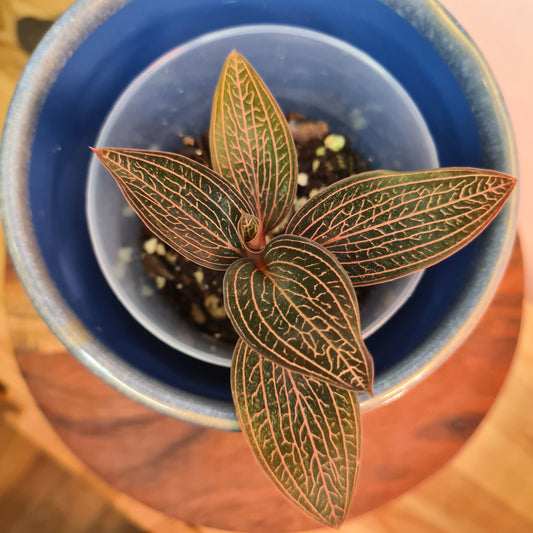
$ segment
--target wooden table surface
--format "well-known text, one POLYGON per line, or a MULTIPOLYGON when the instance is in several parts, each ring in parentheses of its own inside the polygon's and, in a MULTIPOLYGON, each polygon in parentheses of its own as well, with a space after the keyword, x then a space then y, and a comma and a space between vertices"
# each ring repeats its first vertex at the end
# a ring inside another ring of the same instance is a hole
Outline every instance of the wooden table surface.
MULTIPOLYGON (((66 444, 97 474, 118 489, 171 516, 196 525, 216 527, 224 530, 266 533, 273 531, 296 531, 317 526, 280 495, 258 465, 240 433, 212 430, 177 421, 132 402, 87 371, 65 349, 41 350, 50 334, 46 331, 36 331, 33 326, 33 308, 26 298, 12 265, 8 262, 6 276, 6 309, 13 348, 24 377, 40 408, 66 444)), ((523 273, 520 248, 517 242, 508 268, 493 302, 465 343, 436 371, 397 400, 363 415, 362 463, 356 495, 349 517, 353 517, 376 508, 408 490, 439 469, 460 449, 474 432, 491 406, 505 377, 514 354, 520 327, 523 291, 523 273)))
MULTIPOLYGON (((0 434, 0 531, 54 533, 143 531, 172 532, 213 531, 188 525, 155 510, 110 487, 65 446, 35 403, 15 363, 14 347, 22 361, 30 353, 61 354, 61 346, 30 307, 24 294, 11 286, 8 318, 5 286, 0 283, 0 385, 0 434)), ((347 522, 341 531, 362 533, 399 532, 533 532, 533 358, 533 301, 531 288, 528 284, 522 316, 522 331, 511 369, 496 402, 473 436, 454 458, 430 478, 393 501, 347 522)), ((531 122, 533 111, 529 88, 533 79, 530 55, 522 47, 531 42, 529 28, 533 18, 532 3, 528 0, 509 0, 503 9, 500 0, 485 0, 482 18, 479 13, 479 0, 444 0, 444 4, 452 10, 482 48, 497 76, 511 111, 521 157, 523 204, 521 222, 526 268, 533 263, 533 240, 527 235, 533 224, 533 187, 526 177, 533 169, 531 122)), ((65 0, 42 2, 38 0, 3 0, 0 6, 0 100, 2 113, 27 54, 10 46, 16 35, 15 19, 30 15, 41 19, 54 18, 69 2, 65 0)), ((514 338, 517 318, 512 326, 505 320, 490 328, 491 335, 514 338)), ((515 281, 509 297, 502 293, 501 307, 511 309, 510 301, 520 290, 515 281)), ((479 420, 479 416, 463 423, 466 437, 479 420)), ((4 274, 5 250, 0 240, 0 276, 4 274)), ((94 429, 90 425, 83 428, 86 433, 94 429)), ((107 460, 104 449, 101 461, 107 460)))

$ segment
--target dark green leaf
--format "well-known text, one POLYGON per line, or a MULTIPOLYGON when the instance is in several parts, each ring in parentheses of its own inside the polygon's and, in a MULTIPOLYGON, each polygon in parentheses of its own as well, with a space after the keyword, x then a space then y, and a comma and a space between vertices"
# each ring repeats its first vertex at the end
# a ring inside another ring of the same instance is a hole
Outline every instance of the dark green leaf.
POLYGON ((343 522, 351 500, 358 471, 360 448, 360 424, 358 399, 356 394, 286 369, 262 357, 239 340, 235 349, 232 364, 232 391, 241 427, 253 451, 263 468, 282 492, 299 507, 321 522, 332 527, 339 527, 343 522))
POLYGON ((295 147, 286 121, 281 110, 266 86, 248 62, 234 51, 227 59, 222 71, 214 99, 210 129, 210 145, 213 168, 223 176, 253 204, 255 214, 259 220, 263 234, 278 225, 291 210, 296 189, 297 160, 295 147))
POLYGON ((459 168, 404 173, 384 172, 359 174, 336 183, 314 197, 296 213, 288 224, 287 232, 306 237, 324 246, 338 258, 356 286, 368 285, 394 279, 432 265, 456 252, 481 232, 497 214, 512 191, 516 181, 513 177, 495 171, 459 168))
POLYGON ((246 343, 262 355, 291 370, 310 375, 342 388, 371 392, 374 363, 361 337, 359 313, 355 293, 349 278, 333 255, 317 244, 305 238, 287 235, 276 237, 264 249, 264 263, 257 266, 249 259, 241 259, 231 265, 224 278, 224 293, 226 310, 236 330, 246 343))
POLYGON ((115 178, 128 201, 150 230, 167 244, 189 259, 208 268, 224 270, 235 260, 243 255, 238 224, 242 215, 251 208, 224 179, 211 170, 182 156, 167 153, 108 148, 94 150, 100 160, 115 178))

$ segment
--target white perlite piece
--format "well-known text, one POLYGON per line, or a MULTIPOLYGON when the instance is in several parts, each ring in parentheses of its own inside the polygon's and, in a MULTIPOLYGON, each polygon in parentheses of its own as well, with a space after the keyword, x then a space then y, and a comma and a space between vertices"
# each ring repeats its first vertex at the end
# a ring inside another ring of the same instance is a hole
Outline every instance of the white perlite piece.
POLYGON ((175 265, 177 261, 178 255, 175 253, 171 252, 167 252, 166 257, 167 261, 173 265, 175 265))
POLYGON ((307 186, 309 181, 309 177, 307 173, 303 172, 299 172, 297 176, 297 184, 302 187, 303 187, 307 186))
POLYGON ((193 274, 194 277, 198 285, 201 286, 204 279, 204 273, 202 270, 198 269, 193 274))
POLYGON ((326 187, 319 187, 321 188, 316 188, 312 189, 309 193, 309 199, 313 198, 315 196, 325 188, 326 187))
POLYGON ((324 144, 330 151, 337 152, 343 149, 346 143, 346 139, 343 135, 335 134, 329 134, 324 140, 324 144))
POLYGON ((204 304, 209 313, 213 318, 218 319, 224 319, 227 315, 225 310, 224 305, 221 299, 214 295, 208 295, 204 300, 204 304))
POLYGON ((166 249, 163 243, 159 242, 158 243, 156 247, 156 253, 161 256, 165 256, 166 254, 166 249))
POLYGON ((156 276, 155 279, 155 281, 157 289, 161 290, 165 285, 166 283, 166 278, 162 276, 156 276))
POLYGON ((207 318, 203 312, 197 304, 193 303, 191 307, 191 317, 193 321, 200 325, 205 323, 207 320, 207 318))
POLYGON ((158 240, 154 237, 153 237, 144 242, 143 248, 146 253, 151 255, 155 253, 157 248, 158 240))

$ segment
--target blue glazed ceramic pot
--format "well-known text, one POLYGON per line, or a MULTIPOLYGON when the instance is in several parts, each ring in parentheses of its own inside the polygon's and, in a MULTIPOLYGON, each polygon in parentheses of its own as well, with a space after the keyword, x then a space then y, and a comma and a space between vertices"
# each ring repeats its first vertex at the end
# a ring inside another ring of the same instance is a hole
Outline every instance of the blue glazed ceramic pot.
MULTIPOLYGON (((376 168, 395 170, 415 170, 439 167, 436 149, 429 131, 418 109, 397 81, 365 54, 341 41, 321 33, 291 26, 261 24, 240 26, 206 34, 172 50, 147 67, 123 92, 108 115, 96 142, 97 147, 111 146, 154 149, 171 152, 181 144, 180 135, 198 136, 208 130, 214 91, 226 57, 235 48, 248 59, 273 93, 285 112, 299 112, 313 120, 325 120, 334 132, 343 134, 357 151, 376 168)), ((120 189, 97 157, 93 155, 87 182, 87 218, 93 249, 105 278, 126 309, 150 332, 182 353, 221 366, 230 367, 234 346, 214 339, 171 311, 163 296, 152 289, 154 282, 144 270, 140 253, 131 253, 125 262, 118 251, 138 247, 141 222, 133 213, 120 189)), ((359 302, 362 336, 366 338, 386 323, 412 294, 423 271, 375 286, 359 302)))
MULTIPOLYGON (((55 334, 84 365, 126 395, 165 414, 210 427, 236 429, 237 423, 230 395, 228 369, 207 364, 175 352, 139 325, 119 303, 100 272, 90 243, 85 215, 85 192, 90 153, 86 148, 94 143, 103 122, 120 94, 145 67, 173 48, 205 33, 233 26, 264 23, 291 25, 318 31, 343 40, 371 56, 395 77, 417 105, 433 137, 441 166, 469 166, 490 168, 517 175, 516 152, 508 117, 494 78, 473 42, 435 0, 337 0, 334 10, 323 0, 266 1, 258 0, 192 0, 170 1, 80 0, 54 25, 31 58, 12 101, 2 138, 0 200, 6 238, 19 275, 34 304, 55 334)), ((518 202, 516 192, 497 218, 479 238, 451 258, 427 270, 409 302, 367 342, 376 362, 375 398, 364 399, 364 410, 394 399, 440 364, 466 336, 490 301, 507 262, 513 242, 518 202)))

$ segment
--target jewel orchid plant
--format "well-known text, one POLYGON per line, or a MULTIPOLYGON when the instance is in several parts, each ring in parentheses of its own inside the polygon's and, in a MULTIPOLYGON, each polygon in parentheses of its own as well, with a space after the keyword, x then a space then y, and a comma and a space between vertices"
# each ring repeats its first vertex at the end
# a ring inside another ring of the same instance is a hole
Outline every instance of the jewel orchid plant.
POLYGON ((114 177, 134 210, 155 235, 186 258, 202 266, 225 271, 223 290, 225 309, 240 339, 235 346, 231 370, 231 388, 240 425, 258 461, 277 487, 294 503, 324 525, 340 527, 349 508, 358 471, 361 443, 358 391, 372 394, 373 360, 362 339, 355 287, 389 281, 435 264, 463 247, 484 229, 499 211, 514 188, 515 178, 495 171, 459 168, 397 173, 383 170, 368 172, 343 179, 314 196, 288 220, 283 234, 272 237, 271 232, 289 218, 295 198, 297 171, 295 146, 284 115, 262 80, 242 56, 233 51, 225 62, 215 93, 209 135, 212 169, 173 153, 107 148, 93 150, 114 177))

